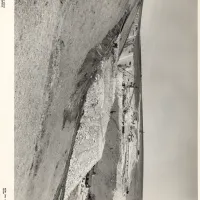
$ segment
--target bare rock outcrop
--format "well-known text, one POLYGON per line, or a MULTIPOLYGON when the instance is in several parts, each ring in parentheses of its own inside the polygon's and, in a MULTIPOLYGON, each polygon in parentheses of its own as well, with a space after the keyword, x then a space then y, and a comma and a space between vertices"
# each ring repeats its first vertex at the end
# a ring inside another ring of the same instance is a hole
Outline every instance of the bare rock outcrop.
MULTIPOLYGON (((17 0, 15 4, 15 200, 62 200, 79 198, 84 177, 91 177, 91 170, 103 157, 106 144, 107 132, 110 122, 110 112, 116 99, 116 90, 118 82, 118 57, 121 53, 139 8, 141 8, 140 0, 88 1, 67 0, 57 1, 24 1, 17 0)), ((89 190, 85 188, 85 198, 89 199, 92 195, 89 190)))

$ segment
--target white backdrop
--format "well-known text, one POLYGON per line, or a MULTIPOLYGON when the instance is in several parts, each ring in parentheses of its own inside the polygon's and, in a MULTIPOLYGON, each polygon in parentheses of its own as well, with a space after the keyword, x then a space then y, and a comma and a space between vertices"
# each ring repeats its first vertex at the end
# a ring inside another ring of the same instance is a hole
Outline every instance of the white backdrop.
POLYGON ((144 115, 144 129, 145 133, 144 138, 144 200, 197 200, 197 2, 194 0, 144 0, 144 6, 142 24, 142 49, 143 71, 143 93, 144 115))

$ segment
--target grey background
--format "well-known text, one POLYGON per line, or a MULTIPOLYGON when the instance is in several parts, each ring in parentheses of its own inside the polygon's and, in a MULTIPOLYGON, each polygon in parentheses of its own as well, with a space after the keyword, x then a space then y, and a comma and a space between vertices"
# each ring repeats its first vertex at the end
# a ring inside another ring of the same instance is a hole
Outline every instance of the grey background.
POLYGON ((142 24, 142 45, 143 67, 143 92, 144 114, 144 129, 145 133, 144 138, 144 200, 197 200, 197 1, 193 0, 145 0, 144 6, 142 24))

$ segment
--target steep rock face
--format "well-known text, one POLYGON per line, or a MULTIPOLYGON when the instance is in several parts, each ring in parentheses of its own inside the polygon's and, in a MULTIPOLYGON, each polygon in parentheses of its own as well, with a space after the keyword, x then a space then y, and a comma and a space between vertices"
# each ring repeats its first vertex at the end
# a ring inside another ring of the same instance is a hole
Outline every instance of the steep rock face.
MULTIPOLYGON (((97 199, 95 200, 108 199, 118 200, 125 199, 133 199, 137 200, 142 199, 143 162, 143 148, 142 117, 141 78, 141 72, 140 53, 138 50, 140 47, 139 35, 138 33, 140 22, 141 9, 139 9, 134 18, 134 22, 124 45, 123 46, 123 50, 117 63, 116 84, 115 101, 110 112, 110 118, 105 136, 106 138, 102 156, 98 162, 93 167, 83 180, 79 186, 79 190, 74 193, 72 193, 69 199, 80 199, 97 199)), ((121 34, 118 40, 120 42, 121 34)))
POLYGON ((105 141, 105 134, 107 129, 107 125, 109 120, 111 107, 114 101, 115 87, 115 82, 114 73, 110 59, 102 66, 102 77, 100 76, 98 81, 94 83, 88 91, 85 104, 83 108, 84 112, 80 122, 80 127, 78 131, 73 151, 72 157, 71 157, 69 170, 66 182, 66 187, 65 189, 67 197, 75 187, 87 173, 101 158, 104 147, 105 141))
MULTIPOLYGON (((78 183, 101 157, 103 152, 110 110, 114 101, 115 93, 115 70, 112 63, 116 59, 110 47, 118 35, 121 27, 126 17, 125 10, 134 6, 138 1, 130 0, 130 2, 118 0, 108 2, 103 0, 101 1, 38 1, 16 1, 15 12, 15 199, 24 200, 36 200, 40 199, 45 200, 60 200, 68 196, 78 183), (88 165, 84 165, 84 170, 75 164, 77 158, 80 158, 78 162, 86 159, 80 151, 85 151, 87 147, 76 148, 82 133, 95 139, 94 149, 96 154, 89 156, 88 165), (70 177, 73 178, 72 170, 74 170, 77 177, 76 182, 71 182, 70 177), (81 112, 84 111, 90 113, 88 116, 94 115, 92 120, 81 112), (117 24, 119 25, 110 33, 109 37, 104 37, 117 24), (91 127, 86 127, 87 122, 92 122, 91 127), (91 101, 93 94, 96 98, 91 101), (98 46, 103 41, 104 45, 98 46), (103 66, 99 65, 103 60, 103 66), (85 62, 86 68, 82 68, 85 62), (100 56, 95 55, 100 52, 100 56), (100 117, 96 116, 98 112, 100 117)), ((130 20, 129 27, 132 21, 128 18, 130 20)))

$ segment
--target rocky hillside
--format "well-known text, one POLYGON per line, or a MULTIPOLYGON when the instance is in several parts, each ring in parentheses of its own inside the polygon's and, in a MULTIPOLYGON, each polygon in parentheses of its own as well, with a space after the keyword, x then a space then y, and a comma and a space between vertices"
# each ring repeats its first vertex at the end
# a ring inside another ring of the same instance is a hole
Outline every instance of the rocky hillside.
POLYGON ((141 77, 140 37, 139 33, 142 8, 142 0, 88 1, 39 1, 35 0, 27 2, 17 0, 15 7, 15 200, 46 200, 105 199, 112 200, 131 199, 138 200, 142 199, 143 175, 143 149, 141 77))

